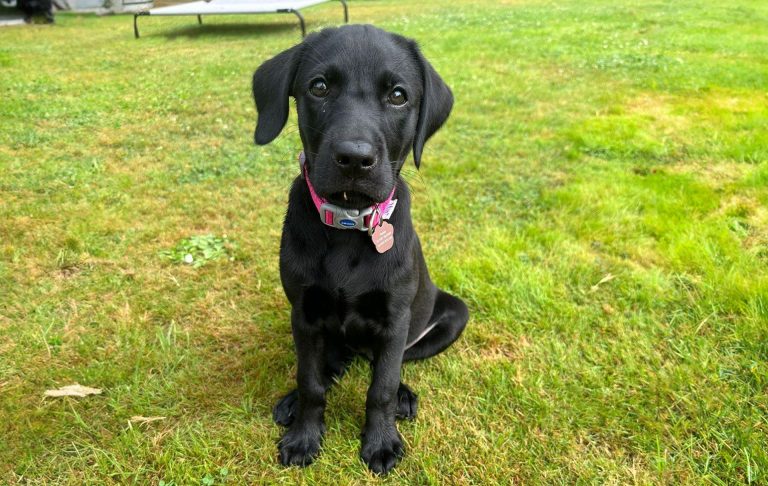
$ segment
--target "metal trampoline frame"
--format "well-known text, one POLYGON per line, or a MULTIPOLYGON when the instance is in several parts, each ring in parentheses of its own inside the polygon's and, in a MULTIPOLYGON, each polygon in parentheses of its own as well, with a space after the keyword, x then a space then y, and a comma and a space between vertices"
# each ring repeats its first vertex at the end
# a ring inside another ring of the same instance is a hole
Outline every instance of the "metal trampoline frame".
MULTIPOLYGON (((136 39, 140 38, 138 23, 138 18, 142 16, 185 16, 196 15, 198 20, 199 26, 203 24, 202 15, 230 15, 275 14, 279 13, 290 14, 294 14, 298 19, 301 30, 302 38, 306 36, 306 27, 304 18, 299 11, 302 8, 308 7, 327 2, 328 0, 320 0, 316 1, 302 2, 306 5, 295 9, 292 2, 285 2, 287 6, 284 8, 277 8, 270 10, 249 10, 245 8, 241 11, 225 11, 221 12, 211 11, 204 12, 202 9, 198 12, 193 11, 177 13, 163 13, 167 11, 173 12, 172 7, 162 7, 135 13, 133 18, 134 34, 136 39)), ((344 18, 345 23, 349 22, 348 6, 345 0, 339 0, 343 6, 344 18)), ((212 0, 208 2, 201 1, 182 4, 180 6, 196 4, 212 4, 217 0, 212 0)), ((269 2, 272 3, 280 3, 278 2, 269 2)))

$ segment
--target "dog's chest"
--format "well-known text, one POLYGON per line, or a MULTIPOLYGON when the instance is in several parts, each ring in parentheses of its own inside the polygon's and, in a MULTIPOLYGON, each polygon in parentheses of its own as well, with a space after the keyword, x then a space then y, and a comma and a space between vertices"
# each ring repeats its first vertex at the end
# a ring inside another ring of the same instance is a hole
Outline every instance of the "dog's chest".
POLYGON ((281 276, 286 293, 294 306, 299 306, 305 325, 320 327, 344 340, 347 345, 364 351, 381 338, 381 334, 393 329, 393 322, 400 322, 397 317, 407 311, 416 289, 412 258, 407 250, 410 240, 403 238, 395 241, 395 246, 383 254, 377 252, 368 233, 355 230, 328 229, 316 226, 316 214, 299 211, 290 213, 285 225, 281 249, 281 276))
POLYGON ((348 345, 364 349, 370 342, 372 337, 387 328, 392 316, 392 296, 387 268, 379 268, 375 257, 371 258, 370 252, 360 251, 350 251, 355 246, 347 247, 335 246, 316 253, 315 269, 313 281, 305 290, 302 297, 302 310, 307 320, 323 327, 328 331, 343 336, 348 345))
POLYGON ((302 297, 302 312, 308 324, 322 328, 328 333, 341 337, 348 346, 362 350, 369 349, 372 340, 384 330, 388 328, 392 316, 391 307, 391 296, 388 292, 381 290, 368 290, 361 293, 354 293, 349 289, 319 285, 314 285, 305 290, 302 297))

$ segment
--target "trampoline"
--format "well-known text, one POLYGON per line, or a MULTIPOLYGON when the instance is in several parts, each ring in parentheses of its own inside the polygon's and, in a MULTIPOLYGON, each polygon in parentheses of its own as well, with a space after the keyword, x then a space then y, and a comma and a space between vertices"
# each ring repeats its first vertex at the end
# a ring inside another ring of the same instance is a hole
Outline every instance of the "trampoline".
MULTIPOLYGON (((213 0, 207 1, 203 0, 193 2, 151 9, 134 14, 134 30, 135 38, 139 38, 138 20, 139 16, 197 16, 198 23, 202 25, 202 16, 207 15, 260 14, 274 14, 281 13, 294 14, 299 20, 302 36, 306 36, 305 20, 298 10, 326 2, 330 0, 269 0, 265 1, 255 0, 213 0)), ((345 0, 339 0, 343 6, 345 23, 348 23, 348 9, 345 0)))

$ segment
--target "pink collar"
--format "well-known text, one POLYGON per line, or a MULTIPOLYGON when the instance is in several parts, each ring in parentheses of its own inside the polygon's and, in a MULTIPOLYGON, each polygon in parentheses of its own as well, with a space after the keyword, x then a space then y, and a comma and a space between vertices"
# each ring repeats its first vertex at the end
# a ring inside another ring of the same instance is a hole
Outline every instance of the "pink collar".
POLYGON ((319 212, 321 221, 328 226, 340 229, 356 229, 370 233, 384 221, 390 218, 397 203, 397 199, 393 199, 397 187, 394 186, 387 199, 383 201, 362 209, 351 209, 333 205, 317 194, 308 177, 308 171, 305 163, 306 159, 303 150, 299 156, 300 167, 314 204, 319 212))

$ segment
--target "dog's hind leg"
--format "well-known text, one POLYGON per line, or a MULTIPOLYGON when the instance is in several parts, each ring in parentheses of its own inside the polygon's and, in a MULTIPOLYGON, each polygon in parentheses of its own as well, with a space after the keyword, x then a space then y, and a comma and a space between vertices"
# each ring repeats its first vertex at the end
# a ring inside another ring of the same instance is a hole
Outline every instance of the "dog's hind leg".
MULTIPOLYGON (((405 352, 403 361, 423 359, 436 355, 451 345, 459 336, 465 327, 468 320, 468 311, 466 305, 459 299, 438 289, 432 316, 427 327, 427 332, 413 343, 405 352)), ((398 389, 398 399, 396 415, 397 419, 405 419, 412 420, 416 417, 418 405, 418 396, 408 386, 401 382, 398 389)))
MULTIPOLYGON (((342 377, 351 363, 354 357, 354 353, 342 345, 340 346, 332 346, 327 351, 324 378, 324 385, 327 390, 337 380, 342 377)), ((298 403, 298 390, 294 389, 280 399, 273 409, 273 419, 278 425, 289 426, 293 421, 298 403)))
POLYGON ((464 329, 469 318, 468 310, 463 301, 456 297, 438 289, 432 315, 427 326, 427 333, 408 346, 404 355, 404 361, 424 359, 438 354, 447 348, 457 339, 464 329))
POLYGON ((411 420, 416 419, 418 403, 418 395, 413 392, 408 386, 401 382, 398 388, 397 395, 398 399, 397 402, 396 419, 404 419, 411 420))

